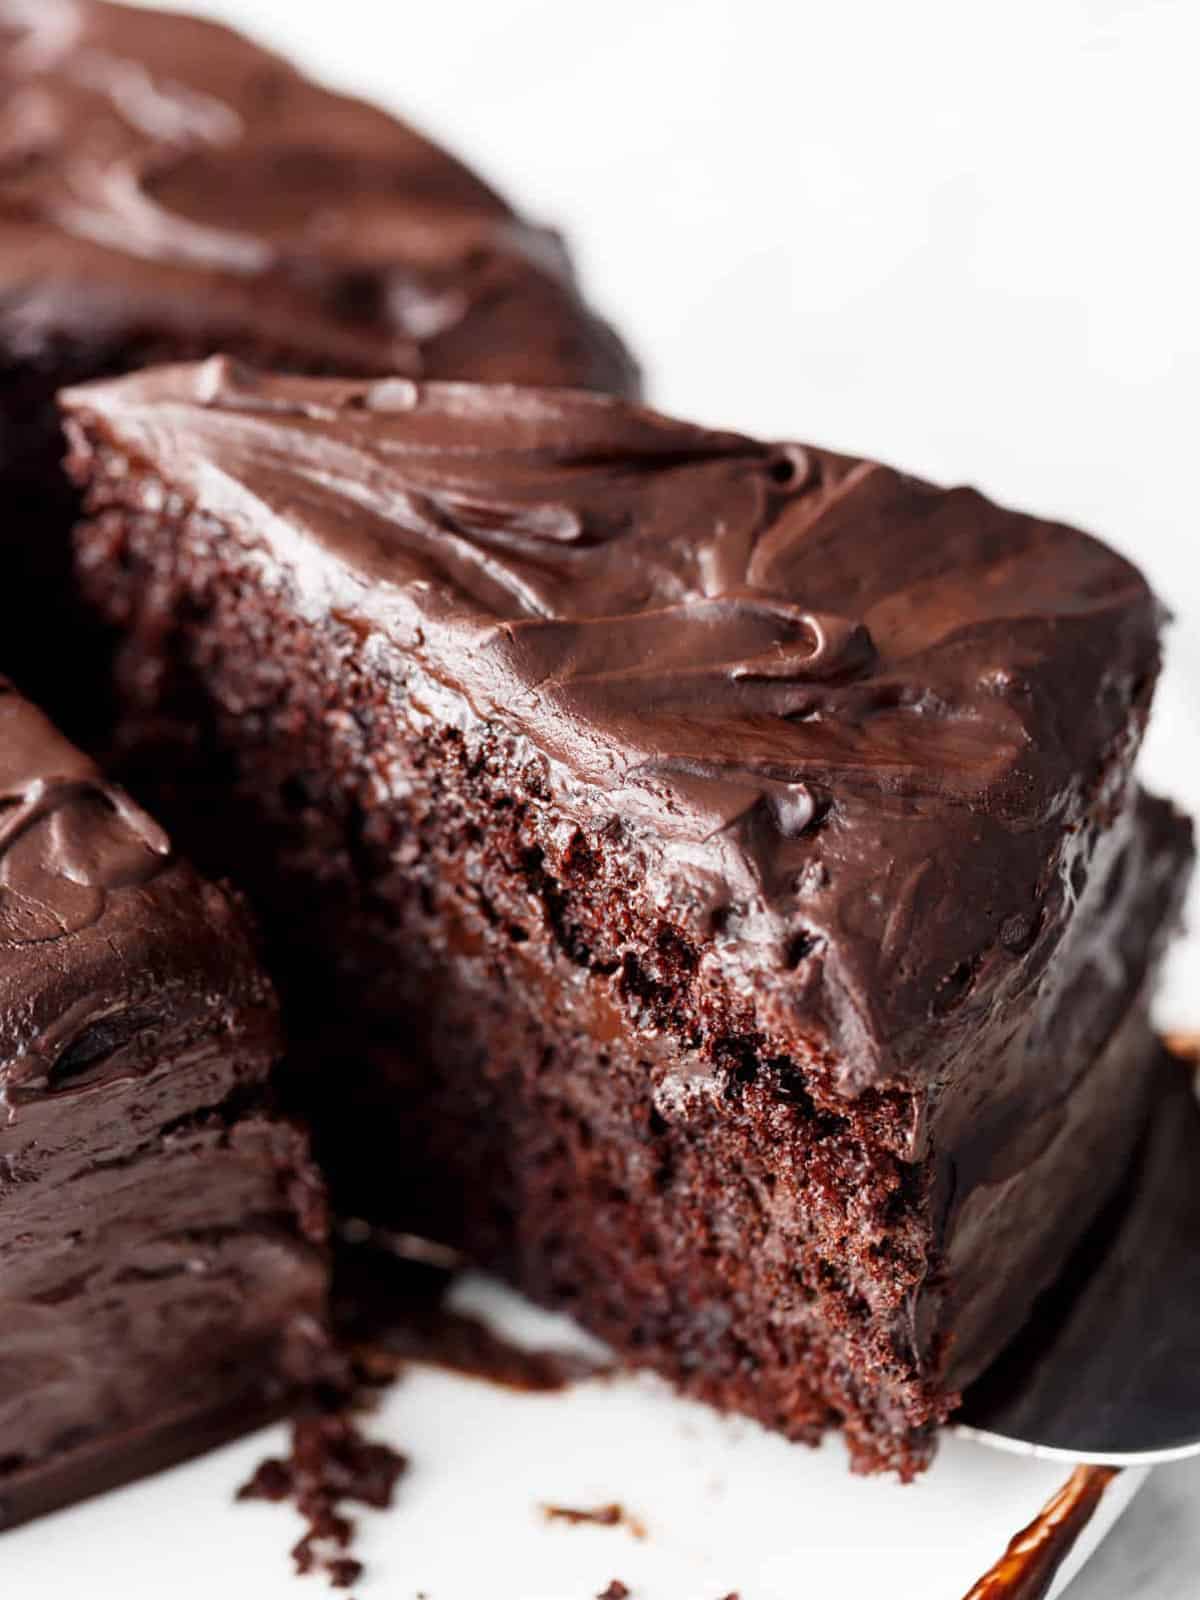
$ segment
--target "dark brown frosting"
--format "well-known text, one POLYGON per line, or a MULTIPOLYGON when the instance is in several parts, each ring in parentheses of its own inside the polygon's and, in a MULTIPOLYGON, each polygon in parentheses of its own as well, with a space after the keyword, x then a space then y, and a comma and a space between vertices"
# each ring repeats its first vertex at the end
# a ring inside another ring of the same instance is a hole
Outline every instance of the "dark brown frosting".
POLYGON ((180 995, 157 991, 169 974, 196 973, 201 992, 188 1001, 202 1010, 211 1003, 202 990, 210 983, 220 999, 219 973, 231 984, 223 1001, 232 1008, 248 1000, 269 1014, 269 991, 257 969, 238 913, 219 891, 203 882, 175 855, 164 831, 4 679, 0 677, 0 1125, 17 1123, 19 1108, 39 1102, 51 1087, 71 1097, 92 1083, 96 1074, 83 1070, 89 1061, 114 1061, 179 1005, 180 995), (229 943, 224 954, 208 948, 213 938, 229 943))
POLYGON ((8 683, 0 678, 0 1368, 0 1527, 212 1442, 277 1404, 287 1385, 319 1357, 325 1275, 320 1243, 323 1199, 301 1134, 253 1109, 280 1047, 277 1009, 238 905, 173 854, 163 832, 8 683))
POLYGON ((56 732, 47 720, 0 678, 0 943, 28 944, 58 941, 99 921, 111 890, 147 882, 163 868, 171 852, 164 832, 119 789, 103 780, 95 766, 56 732))
POLYGON ((1158 663, 1159 607, 1136 569, 1088 535, 998 507, 969 489, 942 490, 874 462, 704 430, 602 396, 451 384, 273 379, 218 361, 71 391, 65 405, 97 434, 257 544, 291 575, 300 608, 391 639, 419 674, 422 713, 459 722, 485 717, 546 759, 557 806, 583 819, 607 809, 643 839, 649 873, 668 872, 671 895, 724 929, 714 951, 728 980, 753 971, 760 1014, 794 1036, 798 1018, 837 1053, 842 1089, 901 1074, 931 1075, 1007 1002, 1034 990, 1082 892, 1094 843, 1120 807, 1158 663))
POLYGON ((477 176, 406 125, 368 105, 315 87, 274 54, 210 22, 85 0, 0 0, 0 324, 19 355, 48 337, 111 342, 164 336, 210 348, 259 346, 342 370, 575 384, 625 391, 637 388, 636 371, 616 337, 583 306, 559 236, 522 219, 477 176))

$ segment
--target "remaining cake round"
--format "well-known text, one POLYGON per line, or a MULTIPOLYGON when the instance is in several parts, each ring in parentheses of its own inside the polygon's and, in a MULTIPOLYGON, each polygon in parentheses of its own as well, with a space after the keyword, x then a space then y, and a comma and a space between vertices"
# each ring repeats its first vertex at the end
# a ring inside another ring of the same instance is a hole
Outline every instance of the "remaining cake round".
POLYGON ((637 388, 636 370, 614 333, 585 309, 559 236, 523 220, 488 186, 450 155, 384 111, 315 86, 277 56, 224 28, 199 20, 88 0, 0 0, 0 361, 64 360, 73 349, 76 365, 135 366, 143 344, 255 350, 282 365, 575 385, 624 392, 637 388))
POLYGON ((266 1078, 282 1047, 276 1003, 241 906, 176 855, 165 833, 0 676, 0 1373, 0 1529, 205 1448, 280 1409, 295 1391, 331 1371, 324 1327, 327 1283, 323 1192, 300 1131, 273 1115, 266 1078))

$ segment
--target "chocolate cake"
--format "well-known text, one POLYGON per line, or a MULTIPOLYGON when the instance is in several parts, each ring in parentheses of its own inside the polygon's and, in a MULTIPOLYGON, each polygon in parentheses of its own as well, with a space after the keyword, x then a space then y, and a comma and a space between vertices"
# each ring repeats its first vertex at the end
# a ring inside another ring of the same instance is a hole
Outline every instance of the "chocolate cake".
POLYGON ((264 1111, 264 1080, 280 1048, 277 1007, 236 904, 173 855, 163 832, 5 681, 0 684, 0 1528, 200 1448, 265 1416, 323 1366, 323 1194, 300 1132, 264 1111))
POLYGON ((87 721, 79 676, 65 683, 39 641, 53 627, 80 629, 69 598, 66 528, 72 515, 52 397, 64 383, 218 351, 233 352, 281 369, 573 384, 632 393, 637 373, 615 334, 585 308, 560 237, 519 217, 484 181, 409 127, 370 105, 317 88, 274 54, 212 23, 91 0, 0 0, 0 475, 6 497, 5 540, 21 540, 19 573, 10 556, 0 610, 9 656, 75 727, 87 721))
POLYGON ((997 1356, 1119 1179, 1156 1082, 1146 1000, 1192 859, 1188 824, 1130 779, 1159 664, 1160 608, 1136 569, 1088 535, 829 451, 706 431, 600 395, 502 387, 268 377, 218 359, 69 392, 72 473, 88 494, 78 556, 90 601, 124 635, 119 668, 122 767, 196 852, 246 886, 265 921, 298 1047, 286 1089, 312 1124, 341 1209, 459 1246, 689 1391, 807 1440, 840 1423, 858 1468, 916 1471, 959 1390, 997 1356))

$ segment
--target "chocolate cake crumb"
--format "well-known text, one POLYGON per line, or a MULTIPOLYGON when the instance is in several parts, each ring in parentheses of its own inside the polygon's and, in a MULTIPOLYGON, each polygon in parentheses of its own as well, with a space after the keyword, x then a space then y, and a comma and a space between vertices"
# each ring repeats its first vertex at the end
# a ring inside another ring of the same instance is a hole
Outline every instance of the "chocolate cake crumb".
POLYGON ((572 1525, 589 1524, 603 1526, 619 1526, 623 1518, 623 1510, 619 1504, 613 1503, 594 1508, 587 1509, 566 1507, 548 1504, 543 1506, 543 1513, 548 1521, 562 1521, 572 1525))
POLYGON ((292 1500, 308 1527, 291 1552, 298 1576, 323 1571, 333 1588, 349 1588, 363 1574, 363 1564, 346 1553, 354 1538, 355 1523, 342 1512, 343 1501, 384 1510, 391 1505, 396 1482, 407 1468, 407 1460, 389 1446, 367 1440, 352 1419, 343 1411, 300 1418, 293 1424, 291 1453, 287 1459, 266 1459, 237 1494, 238 1499, 292 1500))
POLYGON ((614 1578, 603 1592, 597 1595, 596 1600, 628 1600, 632 1592, 621 1580, 614 1578))
POLYGON ((627 1511, 621 1504, 614 1502, 591 1508, 577 1508, 544 1503, 541 1509, 547 1521, 559 1521, 575 1526, 586 1524, 607 1527, 624 1526, 634 1538, 641 1540, 646 1538, 646 1528, 641 1520, 627 1511))
POLYGON ((289 1497, 293 1486, 292 1473, 287 1463, 276 1458, 267 1458, 259 1464, 250 1480, 239 1488, 236 1495, 238 1501, 258 1499, 274 1502, 281 1502, 289 1497))
POLYGON ((364 1569, 363 1564, 356 1559, 344 1557, 331 1560, 327 1566, 331 1587, 336 1588, 349 1588, 362 1576, 364 1569))
MULTIPOLYGON (((527 1392, 552 1392, 611 1369, 603 1363, 566 1351, 522 1349, 498 1336, 481 1320, 450 1310, 445 1302, 456 1275, 454 1265, 424 1250, 416 1257, 383 1229, 340 1229, 333 1293, 333 1316, 339 1348, 349 1353, 353 1384, 325 1396, 326 1409, 294 1423, 290 1456, 264 1460, 237 1493, 238 1500, 293 1501, 308 1527, 291 1552, 297 1574, 324 1573, 333 1588, 348 1588, 360 1578, 363 1565, 349 1553, 356 1527, 343 1511, 343 1501, 384 1509, 390 1505, 396 1481, 406 1468, 405 1459, 387 1446, 366 1441, 350 1415, 364 1394, 396 1379, 410 1361, 417 1360, 527 1392)), ((546 1507, 547 1517, 606 1526, 624 1525, 637 1539, 646 1536, 641 1522, 616 1503, 593 1509, 546 1507)))

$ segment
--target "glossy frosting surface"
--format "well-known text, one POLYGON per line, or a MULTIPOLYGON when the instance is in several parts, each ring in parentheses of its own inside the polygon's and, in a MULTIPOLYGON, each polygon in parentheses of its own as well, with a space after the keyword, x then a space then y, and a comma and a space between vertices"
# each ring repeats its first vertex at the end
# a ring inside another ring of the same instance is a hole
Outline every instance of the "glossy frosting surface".
POLYGON ((56 1107, 40 1145, 51 1151, 65 1138, 86 1140, 91 1091, 112 1074, 123 1078, 122 1060, 149 1060, 155 1041, 174 1028, 250 1010, 258 1027, 274 1038, 274 998, 254 959, 242 918, 231 902, 175 855, 164 831, 4 678, 0 678, 0 1128, 50 1114, 48 1100, 56 1107))
POLYGON ((254 340, 350 371, 574 383, 623 391, 636 386, 636 372, 616 337, 583 306, 559 236, 522 219, 478 177, 409 127, 369 105, 325 91, 300 76, 288 63, 227 29, 200 20, 87 0, 0 0, 0 327, 17 353, 36 352, 45 325, 79 340, 170 335, 221 348, 224 341, 254 340))
POLYGON ((280 1395, 321 1337, 323 1196, 299 1132, 255 1113, 226 1114, 236 1094, 248 1106, 280 1049, 277 1009, 237 906, 175 856, 160 829, 14 689, 0 678, 0 1372, 0 1527, 207 1443, 214 1417, 235 1408, 223 1431, 280 1395))
POLYGON ((73 391, 65 403, 103 441, 135 457, 246 539, 267 546, 308 614, 336 616, 397 647, 439 715, 486 719, 529 741, 548 760, 559 805, 595 819, 597 792, 643 838, 669 901, 721 916, 727 971, 765 977, 760 1004, 810 1019, 843 1060, 846 1087, 938 1063, 1041 975, 1083 888, 1095 839, 1120 806, 1158 663, 1159 607, 1136 569, 1088 535, 1000 508, 969 489, 942 490, 875 463, 698 428, 599 396, 463 385, 270 379, 220 361, 73 391))
POLYGON ((112 890, 150 881, 165 866, 171 850, 164 832, 119 789, 105 781, 92 763, 57 733, 44 717, 0 680, 0 941, 18 945, 58 941, 98 922, 112 890))

